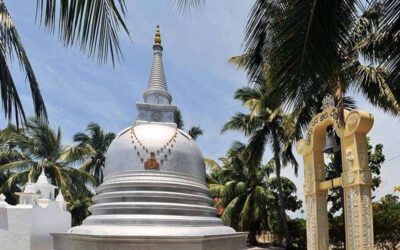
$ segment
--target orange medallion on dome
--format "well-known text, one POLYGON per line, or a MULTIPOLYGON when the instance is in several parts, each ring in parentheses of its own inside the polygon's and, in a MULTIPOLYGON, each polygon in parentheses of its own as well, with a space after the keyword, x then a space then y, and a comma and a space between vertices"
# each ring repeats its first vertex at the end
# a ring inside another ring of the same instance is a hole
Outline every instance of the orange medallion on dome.
POLYGON ((155 153, 154 152, 150 152, 150 158, 145 161, 144 164, 145 168, 150 169, 158 169, 160 165, 157 161, 155 157, 155 153))

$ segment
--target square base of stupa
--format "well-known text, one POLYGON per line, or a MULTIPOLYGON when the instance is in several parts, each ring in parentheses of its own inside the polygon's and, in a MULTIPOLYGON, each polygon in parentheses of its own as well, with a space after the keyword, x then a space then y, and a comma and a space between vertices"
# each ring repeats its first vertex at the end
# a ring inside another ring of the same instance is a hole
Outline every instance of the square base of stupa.
POLYGON ((246 241, 247 233, 237 233, 224 235, 194 236, 181 236, 177 237, 163 236, 113 236, 87 235, 64 233, 52 233, 54 246, 53 250, 140 250, 208 250, 242 250, 246 249, 246 241))

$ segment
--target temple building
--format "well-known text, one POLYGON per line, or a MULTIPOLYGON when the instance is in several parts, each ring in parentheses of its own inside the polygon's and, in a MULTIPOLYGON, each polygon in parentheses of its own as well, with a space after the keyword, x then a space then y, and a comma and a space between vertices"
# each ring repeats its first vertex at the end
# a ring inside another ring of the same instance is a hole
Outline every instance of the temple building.
POLYGON ((143 94, 144 101, 136 104, 138 115, 136 121, 130 126, 119 133, 109 147, 106 158, 104 182, 96 190, 96 194, 93 199, 95 204, 90 208, 92 214, 86 218, 81 226, 74 227, 67 232, 53 234, 55 250, 112 249, 158 249, 246 249, 246 233, 237 233, 230 227, 225 226, 217 216, 213 201, 209 196, 205 180, 206 173, 203 155, 193 139, 185 132, 177 128, 173 118, 177 106, 172 105, 172 97, 168 90, 162 59, 163 51, 159 27, 157 26, 153 51, 153 61, 147 90, 143 94))
POLYGON ((57 187, 49 183, 43 169, 36 183, 29 182, 24 186, 24 192, 16 193, 19 197, 19 204, 13 206, 6 203, 4 194, 0 194, 0 249, 15 250, 48 250, 52 249, 53 241, 50 233, 63 232, 70 229, 71 225, 71 215, 66 209, 66 203, 60 189, 56 198, 54 198, 54 194, 57 187))

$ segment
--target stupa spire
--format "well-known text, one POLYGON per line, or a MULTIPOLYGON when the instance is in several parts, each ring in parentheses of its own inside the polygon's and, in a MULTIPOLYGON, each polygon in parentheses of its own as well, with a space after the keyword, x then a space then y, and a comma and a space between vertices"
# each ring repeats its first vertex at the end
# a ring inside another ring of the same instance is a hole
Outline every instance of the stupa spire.
POLYGON ((164 70, 162 58, 162 54, 163 48, 161 44, 161 35, 159 25, 157 25, 155 35, 153 49, 153 59, 149 81, 147 89, 144 93, 144 103, 137 103, 138 117, 135 123, 160 122, 170 126, 177 126, 174 122, 174 113, 177 107, 171 104, 172 98, 168 91, 164 70))
POLYGON ((168 91, 167 85, 162 58, 162 54, 163 48, 161 44, 161 35, 159 25, 157 25, 156 29, 154 42, 153 49, 153 59, 151 71, 147 90, 144 94, 145 103, 170 104, 172 100, 172 98, 168 91))

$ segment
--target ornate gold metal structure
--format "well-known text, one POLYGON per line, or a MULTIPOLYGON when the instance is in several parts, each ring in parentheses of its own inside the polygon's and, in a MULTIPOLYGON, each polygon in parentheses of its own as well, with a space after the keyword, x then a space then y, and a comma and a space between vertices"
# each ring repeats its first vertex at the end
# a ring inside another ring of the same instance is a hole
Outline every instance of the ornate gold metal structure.
POLYGON ((305 178, 304 191, 305 196, 307 219, 307 249, 312 250, 325 250, 329 249, 328 221, 327 214, 327 193, 329 189, 340 186, 343 187, 344 193, 345 228, 346 234, 346 249, 355 250, 366 250, 374 249, 371 194, 372 175, 368 165, 368 152, 366 134, 371 130, 374 120, 372 114, 361 111, 345 111, 344 117, 345 123, 345 127, 342 126, 339 120, 339 111, 331 105, 315 116, 312 120, 309 126, 306 138, 300 140, 297 144, 297 150, 304 158, 304 174, 305 178), (331 180, 325 180, 324 157, 323 148, 325 144, 326 136, 326 128, 332 124, 341 141, 341 150, 343 169, 342 176, 331 180))
POLYGON ((155 44, 157 45, 161 45, 161 37, 160 28, 158 24, 156 27, 155 40, 155 44))

